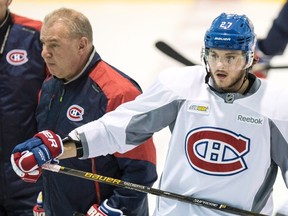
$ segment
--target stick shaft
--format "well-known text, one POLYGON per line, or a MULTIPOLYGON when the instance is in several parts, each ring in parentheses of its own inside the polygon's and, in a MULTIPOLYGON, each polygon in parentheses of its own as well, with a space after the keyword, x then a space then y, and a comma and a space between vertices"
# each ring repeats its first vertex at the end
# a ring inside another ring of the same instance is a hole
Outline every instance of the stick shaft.
POLYGON ((157 41, 155 45, 158 49, 170 57, 187 66, 192 66, 196 65, 195 63, 191 61, 186 58, 181 54, 173 48, 166 43, 162 41, 157 41))
POLYGON ((288 69, 288 65, 283 65, 275 66, 269 65, 265 68, 268 69, 288 69))
POLYGON ((92 173, 69 168, 53 164, 47 164, 42 166, 43 169, 64 174, 82 178, 107 184, 114 186, 141 192, 151 194, 176 200, 200 206, 214 209, 231 213, 238 215, 253 216, 265 216, 265 215, 244 210, 225 205, 226 204, 221 204, 201 199, 199 199, 170 192, 157 189, 142 185, 132 183, 113 178, 100 175, 92 173))
MULTIPOLYGON (((195 63, 185 57, 179 52, 177 51, 165 42, 163 41, 157 41, 155 45, 158 49, 173 59, 178 61, 186 66, 193 66, 197 64, 198 63, 195 63)), ((278 69, 288 69, 288 65, 281 65, 277 66, 269 65, 264 65, 256 69, 252 68, 255 70, 261 70, 278 69)))

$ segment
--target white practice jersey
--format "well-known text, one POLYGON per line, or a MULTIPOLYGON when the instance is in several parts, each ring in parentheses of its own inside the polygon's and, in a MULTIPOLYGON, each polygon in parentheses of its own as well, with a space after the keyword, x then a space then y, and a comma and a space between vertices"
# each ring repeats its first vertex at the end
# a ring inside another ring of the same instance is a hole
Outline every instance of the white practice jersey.
MULTIPOLYGON (((172 68, 162 72, 155 83, 134 101, 123 104, 97 121, 81 126, 70 133, 71 137, 76 138, 76 133, 80 138, 84 148, 84 158, 120 152, 128 151, 150 137, 156 132, 167 126, 171 129, 171 137, 166 161, 160 182, 160 189, 166 191, 219 203, 250 211, 271 215, 273 205, 271 195, 277 172, 277 167, 280 167, 287 186, 288 152, 288 94, 286 90, 281 90, 264 80, 256 79, 248 93, 243 95, 236 93, 219 93, 212 90, 205 82, 206 70, 201 66, 179 68, 172 68)), ((233 215, 221 211, 162 197, 158 197, 154 216, 174 216, 185 215, 194 216, 233 215)))

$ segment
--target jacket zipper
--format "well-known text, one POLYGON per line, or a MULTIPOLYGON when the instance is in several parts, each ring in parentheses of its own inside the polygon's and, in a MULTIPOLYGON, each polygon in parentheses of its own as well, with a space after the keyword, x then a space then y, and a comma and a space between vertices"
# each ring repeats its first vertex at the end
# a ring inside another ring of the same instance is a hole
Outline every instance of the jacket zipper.
POLYGON ((59 102, 62 103, 64 94, 65 94, 65 88, 63 88, 62 92, 59 99, 59 102))

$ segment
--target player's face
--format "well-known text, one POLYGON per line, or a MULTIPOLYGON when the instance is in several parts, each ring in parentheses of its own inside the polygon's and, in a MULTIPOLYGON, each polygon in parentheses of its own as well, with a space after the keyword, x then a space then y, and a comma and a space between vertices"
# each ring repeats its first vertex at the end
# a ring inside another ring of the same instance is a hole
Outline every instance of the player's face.
POLYGON ((6 14, 7 9, 11 2, 11 0, 0 0, 0 24, 3 20, 4 21, 6 14))
POLYGON ((206 55, 207 62, 210 68, 211 76, 215 83, 218 88, 228 92, 238 92, 242 85, 246 73, 244 69, 246 65, 246 60, 245 56, 242 51, 238 50, 228 50, 210 49, 206 55))
POLYGON ((63 23, 56 23, 42 27, 41 32, 40 38, 43 45, 42 48, 42 56, 51 74, 55 76, 60 79, 70 80, 80 73, 83 67, 84 67, 83 62, 82 53, 80 47, 81 38, 74 38, 69 35, 67 27, 62 24, 63 23))

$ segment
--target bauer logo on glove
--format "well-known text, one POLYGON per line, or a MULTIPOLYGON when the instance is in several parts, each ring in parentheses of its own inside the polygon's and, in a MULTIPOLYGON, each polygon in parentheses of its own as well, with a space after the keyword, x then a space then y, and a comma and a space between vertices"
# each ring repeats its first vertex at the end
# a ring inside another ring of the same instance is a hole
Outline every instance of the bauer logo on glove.
MULTIPOLYGON (((48 139, 46 140, 50 142, 50 146, 56 148, 58 148, 58 141, 59 139, 56 140, 55 138, 55 134, 47 130, 46 130, 44 131, 43 131, 35 135, 35 137, 38 137, 43 140, 44 138, 44 140, 46 139, 48 139)), ((46 143, 48 144, 48 142, 46 143)))
POLYGON ((41 174, 41 170, 40 168, 43 164, 52 162, 53 163, 57 162, 58 157, 62 156, 63 150, 63 144, 61 139, 58 135, 51 131, 46 130, 36 134, 34 137, 18 145, 14 148, 12 152, 11 159, 12 166, 17 175, 21 177, 23 180, 28 181, 34 182, 38 179, 41 174), (33 171, 37 171, 37 175, 39 172, 39 176, 35 176, 35 172, 33 171), (32 179, 28 179, 32 177, 32 179))

